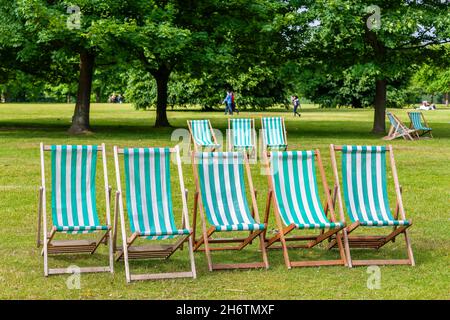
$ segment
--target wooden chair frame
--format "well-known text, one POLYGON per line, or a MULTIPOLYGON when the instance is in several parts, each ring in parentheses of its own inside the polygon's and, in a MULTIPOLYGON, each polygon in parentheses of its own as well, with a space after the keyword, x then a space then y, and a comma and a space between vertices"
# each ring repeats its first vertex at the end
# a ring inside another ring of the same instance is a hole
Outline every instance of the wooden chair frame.
POLYGON ((41 254, 44 258, 44 274, 46 277, 49 275, 73 273, 75 271, 68 268, 49 268, 48 261, 49 254, 66 254, 85 253, 94 254, 101 243, 109 245, 109 266, 95 267, 84 267, 77 269, 77 272, 83 273, 106 272, 114 273, 113 262, 113 246, 111 234, 110 202, 111 196, 111 188, 108 183, 105 144, 103 143, 97 147, 97 152, 101 152, 102 156, 106 206, 106 223, 108 228, 98 240, 54 240, 57 233, 55 225, 48 233, 47 219, 46 198, 45 164, 44 155, 45 151, 51 151, 51 145, 44 145, 41 141, 40 146, 41 178, 41 185, 39 189, 38 212, 37 248, 39 248, 42 242, 43 247, 41 254), (42 230, 43 240, 41 240, 41 232, 42 230))
MULTIPOLYGON (((246 152, 252 161, 256 161, 257 159, 257 144, 258 146, 257 137, 255 123, 255 119, 251 119, 252 134, 254 146, 249 153, 246 149, 246 152)), ((234 145, 233 142, 231 123, 232 118, 228 118, 227 142, 228 151, 233 152, 234 145)))
MULTIPOLYGON (((350 267, 355 266, 380 265, 409 265, 414 266, 415 262, 409 237, 407 230, 412 224, 405 226, 393 226, 392 232, 385 236, 348 236, 356 229, 361 226, 359 220, 347 226, 344 230, 344 237, 348 237, 347 258, 350 267), (408 259, 391 259, 351 260, 350 248, 370 248, 378 250, 386 244, 390 242, 395 242, 395 238, 400 234, 404 234, 405 241, 408 259)), ((403 205, 401 187, 399 183, 392 146, 390 144, 386 149, 389 153, 392 173, 396 195, 396 209, 394 213, 394 219, 398 219, 399 213, 402 220, 406 220, 406 217, 403 205)), ((339 176, 336 158, 336 151, 342 151, 342 146, 337 146, 330 144, 330 151, 335 182, 335 194, 337 198, 340 214, 344 216, 343 202, 341 194, 339 176)), ((330 249, 336 246, 336 241, 332 240, 328 247, 330 249)))
MULTIPOLYGON (((262 135, 261 133, 262 140, 261 138, 262 144, 261 149, 263 152, 262 157, 268 156, 270 155, 270 151, 268 150, 267 145, 265 134, 263 119, 265 117, 261 117, 261 127, 262 135)), ((284 117, 280 117, 282 121, 282 125, 284 134, 283 134, 285 142, 286 142, 286 151, 288 148, 287 132, 286 128, 285 121, 284 117)))
MULTIPOLYGON (((429 138, 433 138, 432 131, 425 118, 422 112, 419 112, 421 115, 422 120, 426 127, 430 128, 430 130, 420 130, 415 128, 410 114, 413 112, 408 112, 408 116, 410 119, 410 123, 409 128, 413 130, 416 130, 419 137, 419 138, 427 134, 429 134, 429 138), (422 131, 421 133, 419 132, 422 131)), ((416 112, 418 112, 417 110, 416 112)))
MULTIPOLYGON (((283 225, 276 198, 274 194, 274 186, 271 178, 270 165, 268 157, 265 162, 265 165, 269 183, 269 188, 266 206, 264 223, 268 224, 271 204, 274 202, 274 211, 276 224, 279 231, 276 235, 271 238, 267 238, 264 232, 266 248, 271 249, 282 249, 285 263, 287 268, 298 267, 341 265, 347 266, 346 251, 343 246, 348 246, 347 239, 340 234, 342 229, 345 234, 345 220, 341 212, 340 215, 340 221, 343 222, 343 227, 330 229, 325 233, 325 229, 321 229, 318 235, 302 236, 295 236, 285 237, 296 228, 295 224, 291 224, 285 227, 283 225), (331 260, 303 261, 291 261, 289 257, 288 249, 293 248, 302 248, 307 249, 312 248, 330 237, 335 236, 339 249, 341 259, 331 260), (309 241, 305 244, 295 245, 287 245, 288 240, 289 242, 302 241, 309 241), (277 242, 281 242, 280 246, 271 246, 277 242)), ((317 148, 314 153, 319 169, 326 200, 324 206, 324 211, 327 217, 329 216, 331 222, 336 222, 334 206, 326 178, 319 150, 317 148)))
POLYGON ((401 137, 405 140, 410 140, 412 141, 418 139, 419 137, 417 130, 406 127, 403 123, 397 116, 392 113, 391 114, 398 124, 398 127, 396 127, 391 124, 387 135, 381 139, 389 141, 393 140, 399 137, 401 137), (401 134, 398 130, 399 126, 403 131, 401 134))
MULTIPOLYGON (((191 124, 191 120, 187 120, 189 132, 190 134, 189 146, 188 150, 191 150, 191 144, 194 146, 193 151, 196 152, 202 151, 203 147, 197 144, 194 139, 193 136, 191 124)), ((216 151, 216 149, 220 149, 220 145, 218 143, 213 129, 211 123, 209 119, 208 121, 209 127, 212 138, 214 143, 218 146, 217 148, 215 147, 210 148, 212 152, 216 151)))
MULTIPOLYGON (((193 167, 196 190, 194 197, 194 210, 193 225, 194 251, 204 251, 206 255, 209 271, 218 270, 236 269, 269 268, 268 258, 264 242, 263 230, 254 231, 250 231, 249 236, 242 238, 218 238, 214 239, 210 237, 215 233, 216 229, 213 225, 208 230, 206 224, 207 222, 202 200, 199 179, 198 170, 196 166, 195 155, 193 154, 192 163, 193 167), (211 251, 235 250, 240 251, 250 244, 257 237, 259 237, 260 243, 260 248, 263 262, 244 263, 213 264, 211 251), (196 233, 197 211, 200 211, 201 222, 202 226, 202 236, 196 240, 196 233), (227 244, 230 243, 238 243, 234 246, 217 246, 211 247, 210 244, 227 244), (200 247, 204 244, 204 248, 200 247)), ((252 202, 252 215, 258 224, 260 220, 256 200, 256 192, 254 188, 247 154, 244 151, 244 161, 252 202)), ((232 231, 235 232, 249 232, 247 231, 232 231)))
MULTIPOLYGON (((124 211, 120 170, 119 161, 119 154, 124 154, 124 148, 114 147, 114 157, 116 173, 117 188, 115 201, 114 220, 114 244, 113 246, 116 253, 116 260, 123 260, 125 265, 126 281, 128 282, 140 280, 153 280, 177 278, 196 278, 196 272, 195 261, 193 253, 193 246, 192 233, 182 236, 173 244, 155 245, 133 246, 134 241, 140 237, 140 232, 135 232, 129 237, 127 237, 124 211), (132 274, 130 269, 129 262, 130 259, 167 259, 178 249, 182 250, 182 245, 188 241, 188 247, 191 271, 161 273, 143 274, 132 274), (117 241, 117 224, 118 216, 120 216, 120 221, 122 237, 122 248, 118 249, 116 245, 117 241)), ((170 148, 170 153, 176 154, 177 167, 180 185, 182 202, 182 228, 190 229, 187 202, 187 188, 185 190, 179 149, 178 146, 174 148, 170 148)))

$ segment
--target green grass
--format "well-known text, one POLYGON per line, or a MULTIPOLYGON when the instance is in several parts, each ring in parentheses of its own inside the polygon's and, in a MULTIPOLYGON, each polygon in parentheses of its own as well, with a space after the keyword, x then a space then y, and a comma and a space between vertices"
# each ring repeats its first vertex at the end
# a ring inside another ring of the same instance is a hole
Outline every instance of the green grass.
MULTIPOLYGON (((82 274, 80 290, 68 290, 66 284, 67 276, 43 277, 43 261, 35 244, 36 228, 37 191, 40 181, 39 142, 50 144, 97 144, 105 141, 108 149, 108 168, 110 184, 115 188, 112 146, 172 146, 177 144, 169 138, 173 129, 153 129, 154 111, 136 111, 129 105, 93 104, 91 120, 95 133, 87 136, 71 136, 66 133, 72 113, 72 106, 59 104, 0 104, 0 201, 1 205, 0 234, 0 299, 7 299, 216 299, 402 299, 449 299, 449 268, 450 236, 449 215, 450 183, 450 109, 425 112, 426 117, 433 129, 434 139, 411 142, 400 140, 393 141, 400 182, 403 186, 404 204, 407 214, 415 222, 410 233, 417 267, 399 266, 381 267, 381 290, 369 290, 366 285, 369 274, 364 266, 351 269, 342 267, 300 268, 286 270, 280 251, 269 251, 270 270, 208 272, 204 253, 195 253, 198 274, 198 280, 184 279, 126 284, 123 263, 115 263, 115 274, 82 274)), ((289 147, 292 151, 320 148, 328 179, 332 181, 328 144, 384 144, 380 137, 369 134, 374 111, 345 109, 322 110, 310 107, 302 111, 302 118, 293 118, 290 112, 270 112, 286 117, 289 147)), ((186 119, 210 118, 214 128, 226 130, 227 118, 220 112, 169 111, 170 123, 175 127, 186 128, 186 119)), ((133 270, 141 272, 188 268, 187 251, 181 251, 165 262, 145 261, 131 262, 133 270)), ((107 249, 103 246, 95 256, 87 256, 50 258, 50 267, 61 267, 75 264, 80 266, 101 265, 107 261, 107 249)), ((395 243, 387 245, 378 252, 355 252, 353 258, 382 257, 405 257, 403 237, 399 237, 395 243)), ((255 244, 239 254, 223 253, 214 256, 215 262, 248 261, 259 259, 257 248, 255 244)), ((258 190, 259 212, 263 213, 266 199, 267 181, 258 165, 252 167, 253 180, 258 190)), ((292 251, 292 259, 334 258, 337 254, 318 248, 311 251, 292 251)), ((193 195, 194 185, 191 165, 183 166, 186 185, 190 192, 189 213, 192 219, 193 195)), ((241 112, 241 116, 258 118, 266 113, 251 113, 241 112)), ((406 122, 406 110, 393 110, 406 122)), ((104 208, 104 199, 99 195, 98 200, 100 209, 104 208)), ((179 210, 181 200, 177 197, 174 204, 179 210)), ((268 229, 274 228, 273 218, 268 229)))

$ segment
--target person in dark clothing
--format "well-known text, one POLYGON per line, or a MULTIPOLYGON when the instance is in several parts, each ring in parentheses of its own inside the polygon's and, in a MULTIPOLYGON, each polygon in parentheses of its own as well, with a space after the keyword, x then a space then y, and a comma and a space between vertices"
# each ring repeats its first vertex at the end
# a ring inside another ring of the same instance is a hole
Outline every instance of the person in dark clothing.
POLYGON ((232 96, 231 91, 227 91, 227 94, 224 100, 223 99, 223 103, 225 103, 225 115, 228 114, 232 115, 233 114, 232 101, 232 96))
POLYGON ((297 111, 300 106, 299 100, 298 96, 295 96, 295 95, 291 97, 291 99, 294 109, 294 117, 298 115, 300 118, 301 114, 298 112, 297 111))

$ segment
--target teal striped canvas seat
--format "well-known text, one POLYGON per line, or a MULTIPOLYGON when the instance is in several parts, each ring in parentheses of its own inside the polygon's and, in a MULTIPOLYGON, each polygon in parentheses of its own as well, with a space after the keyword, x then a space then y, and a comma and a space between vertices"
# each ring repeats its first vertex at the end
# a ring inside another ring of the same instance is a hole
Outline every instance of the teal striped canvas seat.
POLYGON ((422 123, 422 114, 419 112, 410 112, 408 113, 411 120, 412 126, 413 124, 414 129, 419 130, 427 131, 431 131, 432 129, 426 126, 422 123))
POLYGON ((235 151, 240 150, 244 150, 253 148, 254 146, 253 136, 252 119, 230 119, 231 124, 232 136, 233 148, 235 151))
POLYGON ((406 220, 395 220, 390 210, 387 190, 386 157, 386 148, 382 146, 342 146, 342 175, 345 204, 348 213, 352 222, 360 221, 361 225, 370 226, 381 226, 408 225, 411 223, 406 220))
POLYGON ((271 177, 274 189, 273 191, 281 218, 286 226, 294 224, 298 229, 310 229, 339 228, 344 225, 339 222, 331 222, 326 216, 319 197, 316 176, 314 151, 288 151, 284 152, 271 152, 271 177))
POLYGON ((203 204, 209 223, 215 227, 216 231, 220 231, 265 230, 265 225, 256 222, 252 216, 249 208, 245 193, 244 170, 244 157, 243 153, 235 152, 204 152, 196 154, 196 158, 199 175, 199 182, 203 204))
POLYGON ((214 142, 211 132, 211 129, 209 120, 190 120, 190 124, 192 132, 192 136, 196 144, 203 147, 219 147, 219 145, 214 142))
POLYGON ((172 201, 170 178, 170 148, 124 148, 124 154, 125 176, 127 208, 130 224, 131 233, 137 233, 142 237, 149 239, 166 239, 181 235, 187 235, 191 232, 187 229, 177 229, 174 219, 172 201))
POLYGON ((283 125, 282 118, 278 117, 267 117, 263 118, 262 117, 263 131, 266 147, 271 150, 285 150, 287 146, 285 139, 284 131, 285 129, 283 125))
POLYGON ((100 230, 108 230, 108 227, 100 224, 97 212, 96 203, 96 178, 97 146, 67 145, 51 145, 51 152, 52 194, 52 220, 57 232, 61 232, 74 234, 81 233, 88 233, 100 230))
POLYGON ((403 134, 404 132, 402 126, 392 114, 393 113, 387 112, 386 113, 387 115, 390 123, 396 130, 398 133, 403 134))

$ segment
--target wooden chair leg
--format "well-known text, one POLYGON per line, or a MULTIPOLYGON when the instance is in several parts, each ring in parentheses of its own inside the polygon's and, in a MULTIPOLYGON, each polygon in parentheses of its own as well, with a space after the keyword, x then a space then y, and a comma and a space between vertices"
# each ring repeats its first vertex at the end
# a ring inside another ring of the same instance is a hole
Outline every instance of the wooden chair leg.
POLYGON ((42 217, 42 205, 43 189, 41 186, 39 189, 38 208, 38 212, 37 231, 37 245, 38 249, 40 246, 41 240, 41 235, 42 217))
POLYGON ((281 223, 281 219, 278 212, 277 213, 277 209, 275 207, 276 214, 275 214, 280 234, 280 240, 283 252, 283 255, 286 266, 289 269, 293 268, 292 267, 289 256, 285 238, 284 235, 284 231, 281 223))
MULTIPOLYGON (((263 221, 265 225, 268 226, 269 215, 270 211, 271 204, 272 192, 273 191, 269 190, 268 193, 267 197, 265 210, 264 217, 264 221, 263 221)), ((268 242, 267 236, 267 226, 266 228, 263 233, 265 243, 267 240, 268 242)))
POLYGON ((350 268, 352 268, 352 262, 350 250, 348 239, 348 236, 346 228, 345 227, 342 231, 343 237, 344 247, 346 255, 347 266, 350 268))
POLYGON ((341 234, 342 230, 336 234, 336 238, 339 251, 341 259, 344 261, 345 266, 349 266, 348 265, 347 261, 344 247, 342 242, 342 238, 341 234))
POLYGON ((263 233, 260 233, 259 236, 260 243, 260 247, 264 264, 265 264, 265 268, 267 269, 269 268, 269 264, 268 260, 267 251, 265 246, 264 237, 263 233))
POLYGON ((204 237, 205 253, 207 260, 208 265, 208 269, 209 271, 213 271, 212 259, 210 250, 209 245, 209 244, 206 232, 204 230, 203 235, 204 237))
POLYGON ((115 205, 114 209, 113 228, 113 237, 112 235, 113 241, 113 252, 116 252, 117 250, 117 227, 118 223, 119 207, 119 199, 120 193, 117 191, 115 194, 115 205))
POLYGON ((406 244, 408 257, 411 264, 411 266, 415 266, 415 262, 411 245, 410 240, 406 229, 404 232, 404 235, 406 244))

